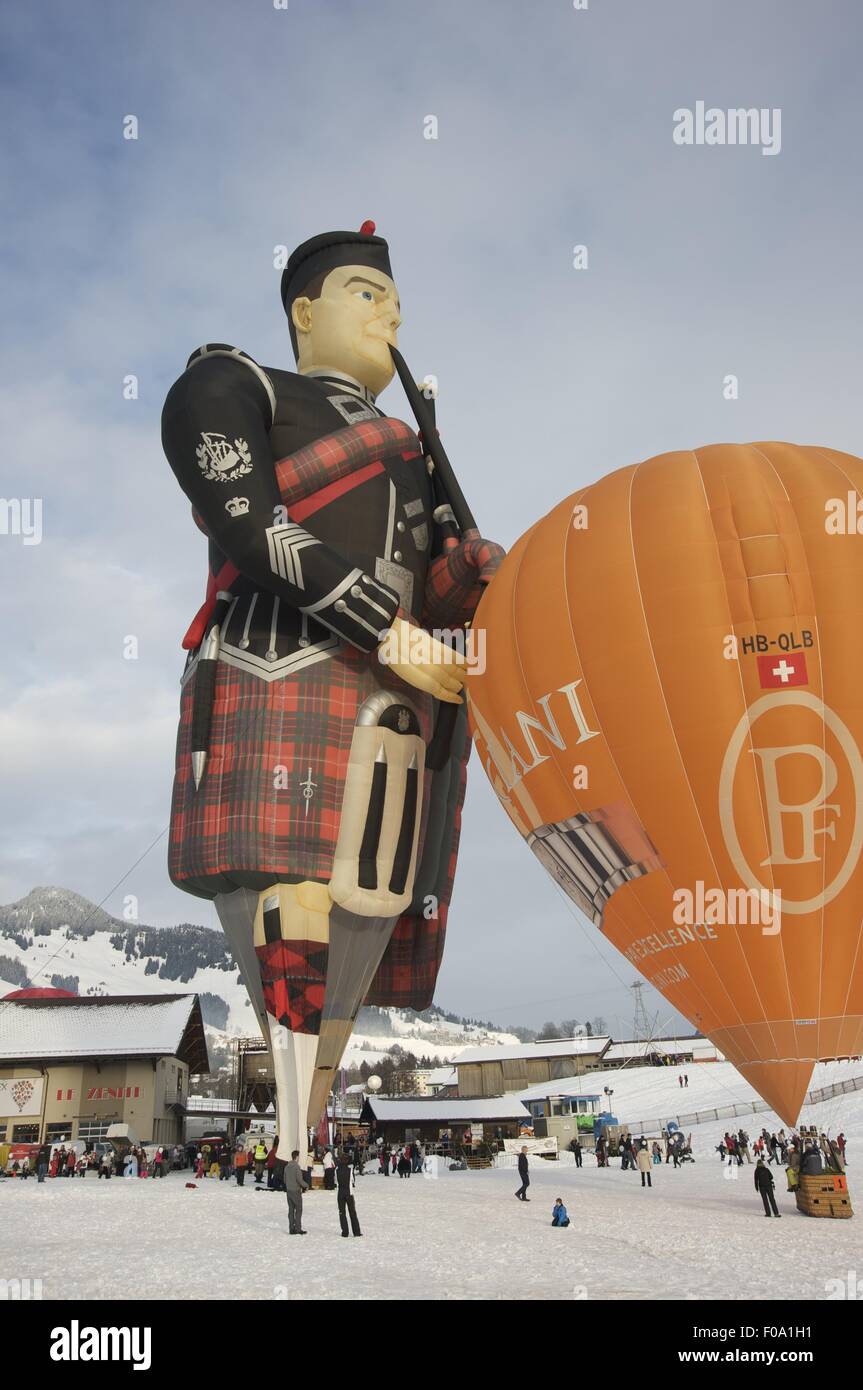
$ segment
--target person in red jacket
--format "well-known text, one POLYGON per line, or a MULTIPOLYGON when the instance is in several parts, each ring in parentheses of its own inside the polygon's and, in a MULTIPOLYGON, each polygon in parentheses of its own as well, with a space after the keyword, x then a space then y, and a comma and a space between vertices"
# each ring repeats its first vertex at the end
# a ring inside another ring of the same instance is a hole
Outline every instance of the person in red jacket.
POLYGON ((279 1190, 282 1185, 280 1178, 280 1170, 276 1169, 278 1144, 278 1136, 275 1136, 273 1143, 267 1155, 266 1161, 267 1177, 267 1188, 273 1190, 279 1190))
POLYGON ((241 1144, 234 1155, 234 1168, 237 1186, 243 1186, 247 1167, 248 1155, 241 1144))
POLYGON ((74 1150, 70 1149, 65 1161, 66 1164, 67 1176, 73 1176, 74 1174, 76 1163, 76 1155, 74 1150))

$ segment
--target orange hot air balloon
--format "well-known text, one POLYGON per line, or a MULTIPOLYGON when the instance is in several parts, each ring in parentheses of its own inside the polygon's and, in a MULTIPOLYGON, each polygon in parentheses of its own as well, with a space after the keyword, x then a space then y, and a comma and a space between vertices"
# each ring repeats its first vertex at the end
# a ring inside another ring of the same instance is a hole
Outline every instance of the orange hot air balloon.
POLYGON ((863 1052, 863 538, 855 532, 857 500, 863 493, 863 460, 829 449, 762 442, 669 453, 611 474, 567 499, 518 541, 482 600, 474 626, 485 630, 487 668, 468 680, 472 724, 481 760, 510 818, 566 892, 652 985, 725 1053, 787 1124, 795 1123, 816 1061, 863 1052))

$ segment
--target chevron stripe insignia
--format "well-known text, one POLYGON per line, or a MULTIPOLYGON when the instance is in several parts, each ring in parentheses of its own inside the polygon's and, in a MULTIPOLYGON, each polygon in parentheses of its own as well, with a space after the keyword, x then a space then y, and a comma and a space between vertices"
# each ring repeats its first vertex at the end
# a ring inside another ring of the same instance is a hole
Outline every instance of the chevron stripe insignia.
POLYGON ((320 543, 301 527, 292 523, 268 527, 266 532, 271 569, 281 578, 291 583, 300 590, 305 589, 300 558, 300 552, 305 548, 320 543))

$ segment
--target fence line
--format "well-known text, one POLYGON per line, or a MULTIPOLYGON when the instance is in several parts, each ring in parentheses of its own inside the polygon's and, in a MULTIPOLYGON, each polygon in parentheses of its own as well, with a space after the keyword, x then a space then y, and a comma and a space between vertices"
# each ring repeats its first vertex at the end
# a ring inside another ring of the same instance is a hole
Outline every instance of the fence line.
MULTIPOLYGON (((631 1133, 665 1129, 670 1119, 681 1128, 711 1121, 735 1118, 768 1111, 772 1109, 765 1101, 744 1102, 663 1118, 653 1118, 633 1121, 623 1120, 619 1123, 631 1133)), ((863 1089, 863 1075, 809 1091, 803 1104, 818 1104, 841 1095, 863 1089)))

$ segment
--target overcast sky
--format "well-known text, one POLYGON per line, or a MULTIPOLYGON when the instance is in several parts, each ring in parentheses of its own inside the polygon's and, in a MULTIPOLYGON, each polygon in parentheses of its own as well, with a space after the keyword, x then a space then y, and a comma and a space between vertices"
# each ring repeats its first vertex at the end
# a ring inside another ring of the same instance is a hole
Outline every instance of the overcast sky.
MULTIPOLYGON (((389 243, 403 306, 402 348, 416 376, 438 375, 440 431, 484 533, 507 546, 561 498, 604 473, 660 452, 726 440, 782 438, 860 452, 861 196, 859 48, 863 18, 858 0, 590 0, 586 11, 560 0, 293 0, 281 11, 269 0, 17 1, 3 15, 2 496, 43 499, 42 543, 0 533, 2 815, 0 902, 18 899, 39 883, 68 886, 119 913, 130 892, 145 923, 217 922, 212 907, 169 884, 163 837, 169 810, 183 632, 204 595, 206 548, 160 450, 159 413, 169 385, 200 342, 231 341, 269 366, 293 365, 272 252, 321 231, 374 219, 389 243), (706 106, 781 109, 781 149, 675 144, 674 111, 706 106), (572 268, 574 245, 588 246, 589 269, 572 268), (739 400, 723 398, 725 374, 739 377, 739 400), (126 375, 138 376, 139 399, 123 400, 126 375), (138 140, 122 138, 127 116, 138 118, 138 140), (138 659, 123 659, 127 636, 138 639, 138 659), (423 138, 426 117, 437 117, 438 139, 423 138)), ((631 1029, 633 969, 565 901, 515 834, 474 762, 438 1002, 459 1012, 536 1025, 547 1018, 604 1016, 618 1036, 631 1029)), ((648 987, 649 1011, 672 1026, 668 1005, 648 987)), ((396 385, 380 401, 395 415, 407 411, 396 385)))

